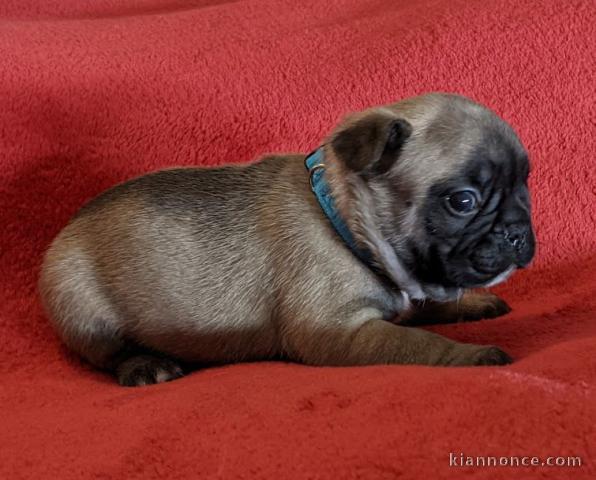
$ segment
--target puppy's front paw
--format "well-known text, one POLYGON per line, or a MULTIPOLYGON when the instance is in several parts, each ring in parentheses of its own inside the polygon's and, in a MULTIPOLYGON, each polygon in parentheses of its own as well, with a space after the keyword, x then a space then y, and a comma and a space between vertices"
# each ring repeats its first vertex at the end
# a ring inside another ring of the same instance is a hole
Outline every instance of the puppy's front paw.
POLYGON ((443 303, 430 301, 420 304, 416 304, 412 310, 403 318, 402 323, 409 325, 416 325, 465 322, 474 321, 486 318, 494 318, 508 313, 512 310, 507 303, 496 295, 486 292, 481 293, 473 292, 466 292, 461 298, 455 301, 447 302, 443 303))
POLYGON ((473 321, 482 319, 495 318, 511 312, 510 306, 502 299, 496 295, 488 292, 486 293, 472 293, 464 295, 458 306, 459 321, 473 321))
POLYGON ((450 365, 459 366, 487 366, 506 365, 512 363, 513 361, 512 357, 500 348, 493 346, 462 345, 457 349, 450 365))

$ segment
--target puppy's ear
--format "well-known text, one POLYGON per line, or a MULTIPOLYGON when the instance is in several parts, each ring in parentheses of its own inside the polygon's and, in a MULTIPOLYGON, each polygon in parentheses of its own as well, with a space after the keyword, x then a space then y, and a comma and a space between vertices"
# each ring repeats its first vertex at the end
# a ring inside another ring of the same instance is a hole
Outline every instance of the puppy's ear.
POLYGON ((412 132, 412 126, 405 119, 395 118, 379 112, 373 112, 362 117, 336 133, 331 140, 331 146, 337 158, 350 169, 355 172, 366 174, 382 174, 387 172, 398 158, 402 147, 412 132))

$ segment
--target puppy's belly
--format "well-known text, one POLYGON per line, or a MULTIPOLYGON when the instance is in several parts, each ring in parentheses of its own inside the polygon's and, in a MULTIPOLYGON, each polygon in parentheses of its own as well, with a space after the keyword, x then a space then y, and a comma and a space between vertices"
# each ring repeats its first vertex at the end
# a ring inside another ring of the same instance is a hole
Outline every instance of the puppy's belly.
POLYGON ((279 350, 273 329, 267 324, 252 324, 248 322, 233 324, 222 319, 222 328, 216 329, 207 326, 200 319, 185 328, 180 328, 179 319, 169 319, 159 324, 162 332, 156 332, 149 329, 141 329, 134 333, 134 338, 139 342, 161 352, 185 361, 209 364, 226 363, 241 361, 262 360, 274 358, 279 350))
POLYGON ((192 262, 182 260, 185 248, 181 247, 174 253, 151 256, 152 265, 159 265, 154 274, 137 270, 122 270, 115 266, 110 269, 112 277, 109 282, 116 309, 121 312, 125 334, 142 344, 184 360, 202 362, 226 362, 270 358, 276 350, 276 341, 271 314, 273 307, 269 294, 261 290, 254 271, 229 267, 215 269, 203 255, 195 251, 192 262))

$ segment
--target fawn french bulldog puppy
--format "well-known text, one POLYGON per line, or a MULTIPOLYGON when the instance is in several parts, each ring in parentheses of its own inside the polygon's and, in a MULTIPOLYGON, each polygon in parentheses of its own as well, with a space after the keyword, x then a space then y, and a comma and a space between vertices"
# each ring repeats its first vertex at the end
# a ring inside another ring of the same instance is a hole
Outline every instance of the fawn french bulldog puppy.
POLYGON ((222 363, 281 358, 313 365, 413 364, 436 365, 496 365, 510 363, 511 357, 497 347, 460 343, 412 326, 418 323, 466 321, 508 313, 509 306, 493 294, 464 292, 470 288, 492 286, 530 262, 535 251, 527 183, 529 168, 527 154, 513 130, 490 110, 458 95, 429 94, 355 114, 338 126, 320 148, 305 159, 304 155, 269 156, 251 165, 220 168, 179 168, 152 173, 113 187, 83 207, 52 243, 44 259, 40 281, 41 297, 56 329, 66 345, 97 367, 114 372, 122 385, 143 385, 171 380, 183 374, 182 365, 222 363))

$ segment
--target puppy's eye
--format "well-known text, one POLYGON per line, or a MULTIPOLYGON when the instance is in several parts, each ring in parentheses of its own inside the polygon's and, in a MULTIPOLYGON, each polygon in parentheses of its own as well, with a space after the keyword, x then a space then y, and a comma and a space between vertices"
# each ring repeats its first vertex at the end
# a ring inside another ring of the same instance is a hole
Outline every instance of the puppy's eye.
POLYGON ((465 214, 470 213, 475 210, 477 203, 476 195, 472 191, 468 190, 463 190, 452 194, 447 197, 447 201, 449 208, 453 211, 458 214, 465 214))

